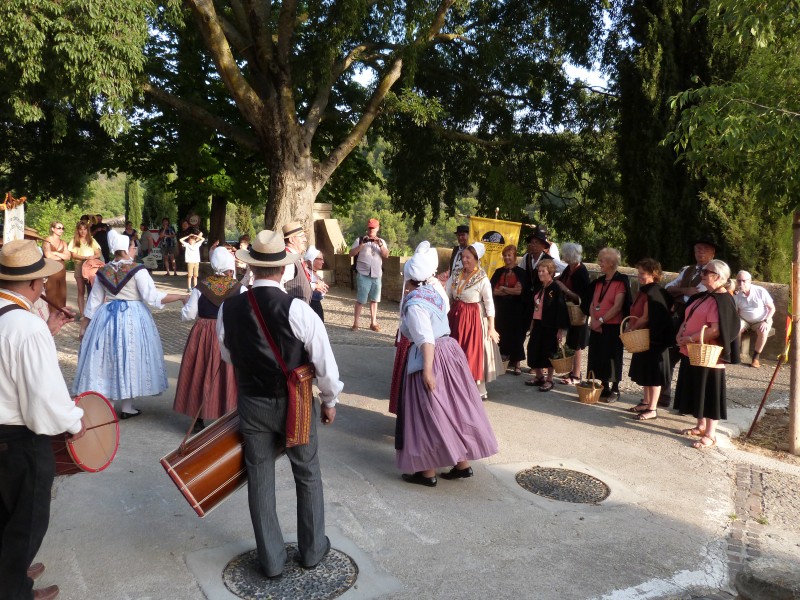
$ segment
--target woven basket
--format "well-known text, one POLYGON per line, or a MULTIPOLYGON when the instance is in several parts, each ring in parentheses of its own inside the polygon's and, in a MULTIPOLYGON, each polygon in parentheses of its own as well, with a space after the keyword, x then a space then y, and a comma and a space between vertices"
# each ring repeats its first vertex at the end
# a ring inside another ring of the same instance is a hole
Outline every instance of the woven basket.
POLYGON ((581 309, 579 305, 569 302, 566 303, 569 315, 570 323, 573 326, 581 326, 585 324, 587 318, 581 309))
POLYGON ((620 325, 620 338, 624 347, 628 352, 633 353, 643 352, 649 350, 650 346, 649 329, 640 329, 628 332, 624 332, 624 325, 626 321, 633 317, 628 317, 624 318, 620 325))
POLYGON ((565 348, 562 344, 560 347, 562 355, 562 358, 551 358, 549 359, 553 368, 556 373, 562 373, 571 372, 573 365, 574 360, 574 356, 567 357, 565 352, 565 348))
POLYGON ((689 356, 691 366, 710 367, 715 366, 722 351, 722 347, 715 345, 703 343, 704 331, 708 327, 704 325, 701 330, 700 335, 700 343, 687 343, 687 348, 689 356))
POLYGON ((587 404, 596 404, 599 400, 600 394, 602 390, 602 385, 594 381, 594 372, 590 371, 587 375, 587 380, 583 380, 575 385, 580 402, 587 404))

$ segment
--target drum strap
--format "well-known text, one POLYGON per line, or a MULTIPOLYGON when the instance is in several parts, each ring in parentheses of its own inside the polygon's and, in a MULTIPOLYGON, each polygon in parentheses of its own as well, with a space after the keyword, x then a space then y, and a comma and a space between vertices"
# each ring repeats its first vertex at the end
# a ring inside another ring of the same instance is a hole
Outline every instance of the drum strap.
POLYGON ((11 311, 16 309, 25 310, 23 307, 15 303, 12 303, 1 309, 0 310, 0 316, 2 316, 11 311))

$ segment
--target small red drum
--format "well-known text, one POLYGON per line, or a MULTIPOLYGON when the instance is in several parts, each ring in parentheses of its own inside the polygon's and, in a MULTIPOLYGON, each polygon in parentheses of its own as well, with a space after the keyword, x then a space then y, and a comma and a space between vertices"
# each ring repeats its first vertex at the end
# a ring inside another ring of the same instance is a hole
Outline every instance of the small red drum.
POLYGON ((89 258, 84 261, 81 269, 83 278, 87 280, 90 285, 94 285, 94 280, 95 280, 97 271, 105 265, 104 261, 97 258, 89 258))
POLYGON ((161 464, 195 512, 202 518, 236 491, 247 483, 247 475, 244 457, 244 441, 239 429, 239 418, 238 411, 234 410, 219 419, 183 444, 176 450, 161 459, 161 464))
POLYGON ((51 437, 56 463, 56 475, 68 475, 83 472, 99 472, 109 466, 115 457, 119 444, 119 425, 117 416, 111 403, 103 396, 95 392, 86 392, 75 398, 75 403, 84 410, 83 420, 86 430, 85 435, 76 440, 70 439, 66 433, 51 437))

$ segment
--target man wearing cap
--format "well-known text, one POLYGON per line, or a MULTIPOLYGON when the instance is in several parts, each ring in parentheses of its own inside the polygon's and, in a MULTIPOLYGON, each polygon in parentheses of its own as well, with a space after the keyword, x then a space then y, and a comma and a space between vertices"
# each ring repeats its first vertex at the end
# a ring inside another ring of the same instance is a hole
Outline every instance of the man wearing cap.
POLYGON ((461 254, 468 244, 469 230, 469 226, 465 225, 458 225, 455 232, 458 245, 453 247, 450 259, 448 264, 449 266, 449 271, 451 272, 458 268, 462 267, 461 254))
POLYGON ((547 252, 551 244, 547 239, 547 235, 545 231, 538 228, 526 237, 527 247, 527 252, 522 256, 520 266, 526 271, 534 294, 540 290, 542 285, 539 279, 537 268, 540 261, 547 259, 553 260, 553 257, 547 252))
POLYGON ((776 310, 774 302, 770 294, 764 287, 752 284, 752 275, 746 271, 740 271, 736 277, 736 291, 734 299, 741 324, 740 335, 750 330, 756 333, 755 347, 752 356, 751 367, 760 368, 760 357, 772 326, 772 320, 776 310))
POLYGON ((31 565, 48 528, 52 485, 55 473, 55 463, 50 436, 68 432, 75 440, 83 435, 82 410, 73 402, 59 368, 56 348, 53 337, 70 318, 61 311, 52 311, 47 323, 33 313, 33 304, 42 294, 45 279, 65 267, 56 261, 44 258, 32 240, 19 240, 6 243, 0 251, 0 355, 4 356, 0 364, 0 599, 53 599, 59 594, 55 585, 33 591, 33 578, 38 577, 45 568, 39 563, 31 565))
POLYGON ((281 354, 287 370, 291 371, 310 362, 314 366, 322 404, 321 409, 314 403, 308 444, 286 447, 285 452, 291 463, 297 491, 297 522, 300 563, 303 568, 313 568, 321 562, 331 547, 325 532, 323 492, 317 448, 318 444, 315 417, 320 411, 323 424, 330 424, 335 420, 337 398, 343 387, 324 325, 308 304, 290 296, 282 289, 280 283, 285 267, 295 261, 295 256, 286 251, 282 233, 264 230, 255 237, 250 248, 237 250, 236 258, 250 265, 255 279, 252 290, 225 300, 218 312, 217 329, 222 359, 234 366, 238 388, 238 408, 248 476, 250 512, 256 539, 259 562, 266 576, 272 578, 281 576, 287 556, 276 510, 275 489, 275 462, 284 450, 286 435, 286 418, 289 402, 286 377, 267 340, 259 318, 250 302, 255 301, 264 323, 281 354))
POLYGON ((307 242, 307 236, 300 222, 290 222, 283 226, 282 230, 287 251, 296 261, 287 265, 281 283, 289 295, 300 299, 309 304, 312 297, 311 276, 303 261, 303 256, 306 250, 307 242))
POLYGON ((369 302, 370 306, 370 329, 374 331, 380 331, 377 321, 377 306, 381 298, 382 261, 390 255, 386 242, 377 236, 380 225, 378 219, 372 218, 367 222, 367 234, 355 240, 350 251, 350 257, 356 257, 357 297, 354 309, 354 322, 351 330, 357 330, 363 305, 369 302))

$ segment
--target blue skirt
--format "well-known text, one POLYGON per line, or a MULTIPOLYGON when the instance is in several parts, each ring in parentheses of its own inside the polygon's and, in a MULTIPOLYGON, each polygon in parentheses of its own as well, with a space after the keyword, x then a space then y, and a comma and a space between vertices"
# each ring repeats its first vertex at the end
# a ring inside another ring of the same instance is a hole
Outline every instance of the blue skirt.
POLYGON ((77 371, 72 390, 75 395, 88 391, 95 391, 112 400, 116 400, 161 394, 168 387, 163 350, 159 334, 149 309, 140 301, 125 301, 115 300, 104 304, 97 310, 88 327, 80 348, 77 371))

